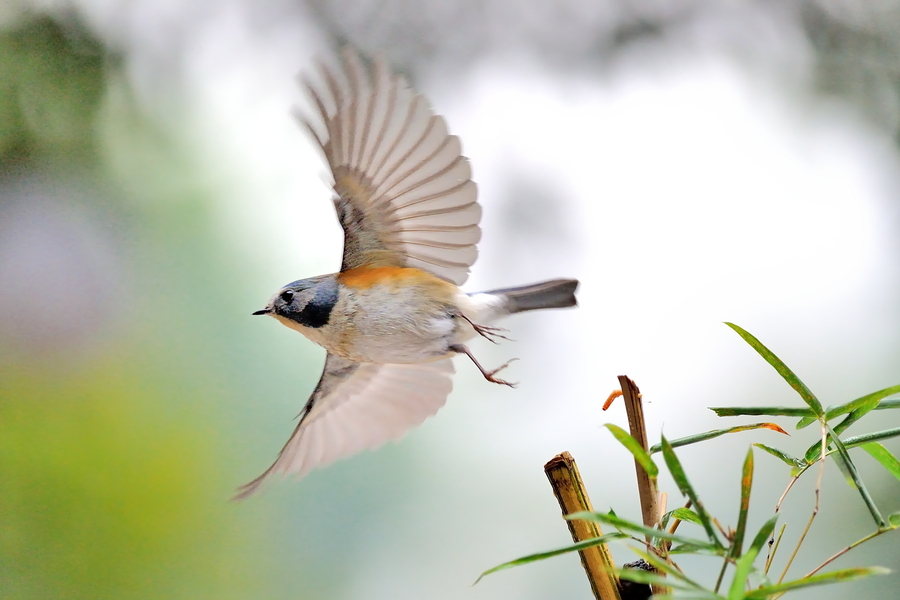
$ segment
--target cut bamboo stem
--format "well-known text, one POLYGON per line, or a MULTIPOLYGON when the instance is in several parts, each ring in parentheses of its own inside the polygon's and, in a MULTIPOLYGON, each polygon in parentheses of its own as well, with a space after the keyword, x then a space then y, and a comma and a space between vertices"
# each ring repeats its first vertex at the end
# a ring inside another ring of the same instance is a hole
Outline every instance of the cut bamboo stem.
MULTIPOLYGON (((618 376, 625 403, 628 422, 631 436, 640 443, 644 450, 650 452, 641 400, 641 394, 635 383, 628 376, 618 376)), ((655 527, 660 517, 658 500, 659 496, 656 481, 651 479, 640 463, 634 460, 635 468, 644 526, 655 527)))
MULTIPOLYGON (((574 459, 568 452, 563 452, 552 459, 543 467, 558 500, 563 516, 584 511, 593 512, 593 508, 582 481, 574 459)), ((614 572, 615 566, 606 544, 596 546, 579 551, 580 558, 595 598, 599 600, 621 600, 618 589, 618 582, 614 572)), ((574 543, 603 536, 599 523, 583 520, 569 521, 567 523, 574 543)))
MULTIPOLYGON (((648 452, 650 447, 648 439, 642 404, 642 397, 639 388, 629 377, 623 375, 618 377, 624 401, 631 436, 648 452)), ((634 462, 643 520, 645 527, 655 528, 661 518, 660 499, 656 480, 650 477, 641 464, 636 459, 634 462)), ((653 595, 665 595, 670 593, 670 589, 657 585, 651 585, 653 595)), ((650 543, 650 536, 646 536, 647 542, 650 543)))

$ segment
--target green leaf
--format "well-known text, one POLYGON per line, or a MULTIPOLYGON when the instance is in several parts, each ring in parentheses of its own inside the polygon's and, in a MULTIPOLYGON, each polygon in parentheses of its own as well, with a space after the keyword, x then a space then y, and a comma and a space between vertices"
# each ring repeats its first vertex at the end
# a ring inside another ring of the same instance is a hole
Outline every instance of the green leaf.
POLYGON ((860 446, 888 470, 895 478, 900 479, 900 461, 885 447, 881 444, 876 442, 871 442, 860 446))
POLYGON ((647 552, 637 548, 633 548, 632 551, 648 563, 658 571, 665 574, 670 578, 679 580, 691 589, 706 591, 702 586, 689 578, 683 573, 654 553, 647 552))
POLYGON ((875 410, 894 409, 900 408, 900 398, 896 399, 888 399, 881 401, 875 410))
POLYGON ((654 585, 679 589, 689 591, 694 591, 694 589, 686 584, 679 581, 672 581, 665 577, 654 572, 641 569, 628 569, 625 568, 616 570, 616 574, 619 579, 650 585, 654 585))
MULTIPOLYGON (((834 427, 834 433, 838 436, 875 407, 871 405, 860 407, 851 412, 846 418, 834 427)), ((820 444, 818 443, 807 449, 805 456, 809 462, 813 462, 820 454, 820 444)))
POLYGON ((786 364, 773 353, 751 334, 733 323, 724 323, 735 331, 764 358, 801 397, 807 404, 815 415, 815 416, 820 417, 824 416, 824 409, 820 402, 802 381, 788 368, 786 364))
POLYGON ((862 445, 871 442, 879 441, 895 437, 900 436, 900 427, 895 428, 867 434, 851 437, 844 440, 844 445, 848 448, 862 445))
MULTIPOLYGON (((757 424, 744 425, 723 429, 715 430, 676 439, 669 442, 673 448, 687 445, 715 438, 727 434, 765 428, 787 435, 789 435, 786 431, 776 424, 772 423, 755 423, 757 424)), ((650 454, 660 452, 662 448, 661 443, 650 447, 650 454)))
POLYGON ((844 462, 854 483, 878 527, 883 529, 885 522, 861 478, 856 467, 850 458, 848 451, 843 442, 826 423, 828 429, 829 437, 836 446, 840 460, 844 462))
POLYGON ((695 510, 698 515, 711 543, 718 549, 724 549, 713 527, 711 519, 690 483, 682 466, 673 449, 666 438, 662 435, 662 450, 666 464, 681 493, 690 499, 695 510))
POLYGON ((616 539, 626 538, 629 536, 616 532, 597 537, 586 540, 558 549, 529 555, 497 566, 482 573, 475 582, 476 585, 481 579, 490 574, 503 570, 527 564, 560 555, 590 548, 603 544, 616 539))
POLYGON ((667 513, 667 514, 676 519, 693 523, 702 526, 702 522, 697 513, 687 508, 681 507, 667 513))
POLYGON ((791 407, 709 407, 709 409, 715 412, 719 417, 738 416, 779 416, 802 417, 810 417, 815 418, 815 416, 809 408, 791 407))
POLYGON ((619 518, 610 514, 594 512, 578 512, 566 516, 566 520, 581 520, 596 521, 610 525, 623 531, 627 531, 638 535, 651 536, 676 542, 710 549, 717 550, 716 546, 704 541, 661 530, 648 527, 619 518))
POLYGON ((813 423, 817 422, 817 418, 813 416, 804 417, 796 424, 795 429, 799 430, 804 428, 813 423))
POLYGON ((765 523, 754 538, 754 539, 747 551, 735 564, 735 571, 730 589, 729 588, 728 600, 741 600, 745 597, 744 593, 747 580, 753 569, 753 565, 760 551, 774 531, 778 515, 776 514, 765 523))
POLYGON ((874 575, 882 575, 890 573, 889 569, 877 566, 864 568, 850 568, 812 576, 789 582, 759 588, 751 591, 742 597, 748 600, 766 600, 774 595, 789 591, 813 586, 854 580, 874 575))
POLYGON ((752 444, 753 445, 778 458, 791 467, 804 467, 808 464, 801 459, 793 457, 782 451, 772 447, 759 443, 752 444))
POLYGON ((892 528, 896 528, 900 527, 900 512, 896 512, 889 515, 888 519, 890 524, 892 528))
POLYGON ((741 557, 743 541, 745 533, 750 500, 750 494, 752 485, 754 466, 754 460, 751 446, 749 449, 742 468, 741 491, 741 499, 739 511, 738 521, 733 540, 732 545, 731 557, 736 560, 741 557))
POLYGON ((704 545, 700 546, 689 544, 680 544, 672 547, 668 552, 670 554, 689 554, 715 556, 723 556, 723 550, 718 550, 713 546, 705 542, 704 545))
POLYGON ((629 450, 635 459, 643 468, 651 479, 656 479, 659 473, 659 469, 650 456, 650 455, 635 438, 621 428, 613 424, 608 423, 605 426, 619 442, 629 450))
MULTIPOLYGON (((900 385, 895 385, 866 395, 841 405, 830 407, 826 410, 826 420, 830 420, 843 414, 847 414, 853 411, 871 404, 873 408, 880 408, 881 400, 895 394, 900 393, 900 385)), ((900 407, 900 401, 896 404, 900 407)), ((886 406, 883 408, 890 408, 890 406, 886 406)))

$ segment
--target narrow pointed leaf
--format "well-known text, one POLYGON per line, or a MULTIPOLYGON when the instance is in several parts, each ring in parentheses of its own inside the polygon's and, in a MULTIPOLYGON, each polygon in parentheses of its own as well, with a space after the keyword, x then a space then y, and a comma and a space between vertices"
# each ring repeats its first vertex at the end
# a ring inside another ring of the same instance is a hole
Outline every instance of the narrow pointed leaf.
POLYGON ((670 554, 691 554, 696 555, 719 556, 723 556, 723 551, 717 549, 713 546, 705 542, 703 546, 699 546, 691 544, 679 544, 672 547, 668 552, 670 554))
POLYGON ((808 464, 799 458, 793 457, 782 451, 772 447, 759 443, 752 444, 753 445, 778 458, 791 467, 803 467, 808 464))
POLYGON ((613 424, 608 424, 605 425, 612 434, 633 456, 636 461, 643 467, 647 474, 652 479, 656 479, 659 473, 659 469, 648 453, 638 441, 632 436, 621 428, 613 424))
POLYGON ((840 472, 848 486, 854 489, 858 489, 855 483, 853 475, 848 468, 846 463, 838 458, 835 458, 836 465, 838 466, 840 472))
POLYGON ((738 520, 732 544, 731 558, 735 559, 741 558, 743 541, 745 535, 747 516, 748 514, 753 476, 754 464, 752 446, 748 451, 742 468, 741 491, 741 499, 738 520))
POLYGON ((831 428, 825 425, 828 429, 830 440, 834 443, 838 451, 838 456, 840 460, 844 462, 851 477, 863 500, 870 512, 877 526, 882 529, 885 525, 885 522, 861 478, 856 467, 852 461, 844 444, 831 428))
POLYGON ((762 548, 769 538, 774 530, 777 520, 778 515, 775 515, 767 521, 758 532, 750 546, 741 558, 736 561, 732 584, 729 590, 728 600, 743 600, 744 596, 746 583, 749 576, 753 569, 753 565, 762 548))
POLYGON ((896 399, 887 399, 880 402, 876 409, 876 410, 895 409, 900 408, 900 398, 896 399))
POLYGON ((696 546, 717 550, 715 546, 705 541, 684 536, 653 528, 647 527, 641 524, 634 523, 606 513, 590 512, 578 512, 566 516, 566 520, 583 520, 596 521, 610 525, 622 531, 629 532, 638 535, 649 536, 653 536, 661 539, 665 539, 684 544, 690 544, 696 546))
POLYGON ((808 388, 787 366, 787 365, 751 334, 733 323, 724 323, 735 331, 764 358, 801 397, 807 404, 815 415, 818 417, 824 416, 824 410, 820 402, 808 388))
POLYGON ((709 407, 709 409, 715 412, 717 416, 723 417, 736 416, 779 416, 802 417, 816 417, 808 407, 709 407))
MULTIPOLYGON (((714 430, 681 438, 676 439, 669 442, 673 448, 687 445, 715 438, 727 434, 759 429, 769 429, 786 435, 790 435, 786 431, 776 424, 764 422, 746 425, 737 426, 729 428, 714 430)), ((660 452, 662 448, 662 444, 656 444, 650 448, 650 453, 660 452)))
POLYGON ((817 422, 817 418, 813 416, 804 417, 796 424, 795 429, 799 430, 804 428, 813 423, 817 422))
POLYGON ((784 592, 813 586, 854 580, 874 575, 882 575, 890 573, 889 568, 877 567, 851 568, 820 574, 789 582, 764 587, 752 590, 743 597, 747 600, 766 600, 776 594, 780 594, 784 592))
MULTIPOLYGON (((619 579, 650 585, 654 585, 679 589, 687 591, 694 591, 694 588, 680 581, 673 581, 665 577, 653 572, 639 569, 619 569, 615 571, 619 579)), ((697 597, 692 595, 691 598, 697 597)))
POLYGON ((844 445, 848 448, 862 445, 871 442, 879 441, 895 437, 900 436, 900 427, 851 437, 844 440, 844 445))
POLYGON ((702 522, 696 512, 684 507, 680 507, 671 511, 667 514, 676 519, 693 523, 702 526, 702 522))
POLYGON ((553 557, 564 554, 583 550, 603 544, 616 539, 627 538, 628 536, 621 533, 615 532, 598 537, 582 541, 562 548, 530 555, 511 561, 501 564, 482 573, 475 582, 476 585, 481 579, 490 574, 500 571, 553 557))
POLYGON ((886 447, 879 443, 875 442, 871 442, 860 446, 865 450, 892 474, 895 478, 900 479, 900 461, 886 447))
POLYGON ((637 548, 633 548, 632 551, 648 563, 658 571, 665 574, 670 578, 679 580, 689 587, 698 590, 706 590, 701 585, 687 577, 686 575, 654 553, 647 552, 637 548))
POLYGON ((892 528, 896 528, 900 527, 900 512, 896 512, 889 515, 889 523, 892 528))
MULTIPOLYGON (((869 404, 858 407, 850 413, 841 422, 834 426, 834 433, 838 436, 869 412, 874 409, 875 404, 869 404)), ((809 462, 819 455, 819 444, 815 444, 807 449, 805 456, 809 462)))
POLYGON ((682 466, 673 449, 666 438, 662 435, 662 449, 665 461, 672 476, 683 495, 687 496, 691 500, 693 508, 698 515, 707 534, 711 543, 715 545, 717 549, 724 549, 712 524, 712 520, 703 505, 690 483, 682 466))
MULTIPOLYGON (((843 404, 827 408, 825 415, 826 420, 831 420, 844 414, 848 414, 858 409, 871 406, 869 410, 877 408, 890 408, 891 400, 886 403, 882 402, 883 399, 895 394, 900 393, 900 385, 896 385, 866 395, 843 404), (888 404, 883 407, 882 404, 888 404)), ((797 429, 801 429, 815 420, 802 419, 797 425, 797 429)))

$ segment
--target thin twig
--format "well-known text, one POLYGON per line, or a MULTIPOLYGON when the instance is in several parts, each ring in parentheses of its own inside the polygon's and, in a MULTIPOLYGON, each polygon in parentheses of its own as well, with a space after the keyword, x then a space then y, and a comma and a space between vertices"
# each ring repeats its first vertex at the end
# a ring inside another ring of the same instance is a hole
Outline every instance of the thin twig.
POLYGON ((821 455, 820 459, 821 461, 815 489, 815 504, 809 520, 781 575, 778 580, 778 584, 782 583, 805 538, 819 510, 819 505, 821 485, 823 477, 827 447, 827 430, 823 423, 822 430, 821 455))
MULTIPOLYGON (((552 459, 543 467, 557 498, 564 517, 570 514, 586 511, 590 512, 594 511, 573 457, 567 452, 563 452, 552 459)), ((621 600, 618 589, 618 582, 612 557, 606 545, 603 544, 579 551, 580 557, 595 598, 599 600, 621 600)), ((583 541, 603 535, 598 522, 583 520, 568 520, 567 524, 574 542, 583 541)))
POLYGON ((805 575, 803 579, 810 577, 829 564, 844 554, 856 547, 882 534, 894 529, 889 527, 888 528, 880 529, 849 545, 826 560, 817 567, 805 575))
POLYGON ((771 541, 775 538, 770 538, 768 554, 767 555, 764 573, 767 575, 779 547, 787 525, 783 523, 777 538, 774 542, 774 548, 771 541))

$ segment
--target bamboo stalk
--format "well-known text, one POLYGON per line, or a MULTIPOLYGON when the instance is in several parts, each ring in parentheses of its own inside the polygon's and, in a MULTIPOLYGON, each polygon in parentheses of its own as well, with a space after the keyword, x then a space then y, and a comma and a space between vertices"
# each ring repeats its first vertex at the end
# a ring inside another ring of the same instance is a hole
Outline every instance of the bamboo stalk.
MULTIPOLYGON (((558 500, 563 516, 583 511, 594 511, 573 457, 567 452, 563 452, 546 463, 544 470, 558 500)), ((596 600, 621 600, 618 589, 618 582, 614 572, 615 566, 607 545, 603 544, 579 551, 580 558, 596 600)), ((598 537, 603 535, 598 523, 590 521, 577 520, 567 522, 573 541, 578 542, 598 537)))
MULTIPOLYGON (((645 450, 649 451, 649 447, 639 388, 631 379, 624 375, 618 377, 624 399, 631 436, 640 443, 645 450)), ((654 527, 660 519, 659 506, 659 494, 655 480, 652 480, 640 464, 635 460, 635 469, 644 525, 648 527, 654 527)))
MULTIPOLYGON (((649 452, 649 445, 639 387, 628 377, 623 375, 618 377, 625 405, 631 436, 640 443, 644 450, 649 452)), ((656 527, 662 516, 660 508, 660 496, 656 480, 651 478, 636 459, 634 462, 643 520, 645 527, 656 527)), ((653 595, 663 595, 671 593, 670 589, 657 585, 651 585, 653 595)), ((651 541, 648 535, 647 542, 651 541)), ((664 574, 657 571, 660 576, 664 574)))

